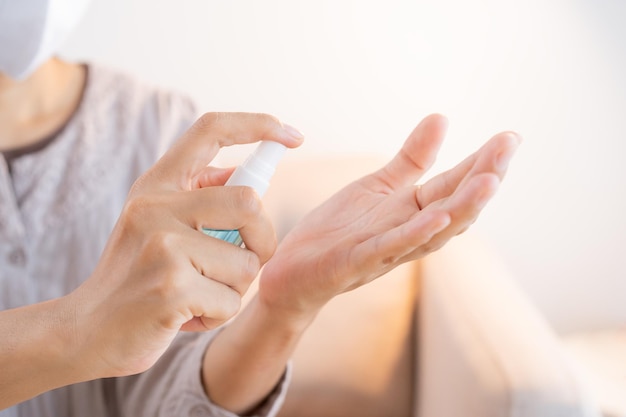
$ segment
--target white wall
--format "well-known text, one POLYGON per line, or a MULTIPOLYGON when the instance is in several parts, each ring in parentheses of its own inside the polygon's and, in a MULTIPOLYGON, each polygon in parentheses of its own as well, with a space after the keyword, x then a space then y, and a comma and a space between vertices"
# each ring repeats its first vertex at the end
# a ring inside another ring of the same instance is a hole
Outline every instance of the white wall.
POLYGON ((300 153, 375 152, 392 155, 416 123, 429 112, 442 112, 450 118, 451 128, 436 169, 449 167, 497 131, 512 129, 526 137, 504 185, 475 227, 491 239, 534 299, 561 330, 596 326, 610 317, 626 322, 626 284, 622 253, 626 247, 625 151, 626 93, 626 34, 622 28, 626 7, 620 0, 525 0, 420 0, 351 1, 347 0, 94 0, 83 22, 63 50, 67 57, 96 60, 139 74, 147 80, 190 93, 206 111, 259 111, 272 113, 301 129, 308 137, 300 153))

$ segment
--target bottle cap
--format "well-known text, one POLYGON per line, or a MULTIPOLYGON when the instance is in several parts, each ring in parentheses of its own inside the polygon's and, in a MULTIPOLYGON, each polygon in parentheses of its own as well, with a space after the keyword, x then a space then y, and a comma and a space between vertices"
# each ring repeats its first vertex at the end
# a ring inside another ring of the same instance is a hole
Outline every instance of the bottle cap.
POLYGON ((261 198, 269 187, 269 182, 274 173, 276 166, 284 154, 286 147, 278 142, 268 141, 262 141, 251 155, 247 158, 243 164, 237 167, 225 185, 240 185, 252 187, 261 198))

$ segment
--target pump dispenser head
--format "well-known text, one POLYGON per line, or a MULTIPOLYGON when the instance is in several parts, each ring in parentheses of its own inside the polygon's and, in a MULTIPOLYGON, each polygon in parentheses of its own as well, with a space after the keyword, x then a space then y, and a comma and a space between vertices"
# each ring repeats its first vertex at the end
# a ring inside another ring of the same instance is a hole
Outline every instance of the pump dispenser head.
POLYGON ((268 141, 262 141, 251 155, 247 158, 243 164, 237 167, 225 185, 240 185, 252 187, 261 198, 264 194, 269 186, 269 182, 274 173, 276 166, 284 154, 286 147, 278 142, 268 141))

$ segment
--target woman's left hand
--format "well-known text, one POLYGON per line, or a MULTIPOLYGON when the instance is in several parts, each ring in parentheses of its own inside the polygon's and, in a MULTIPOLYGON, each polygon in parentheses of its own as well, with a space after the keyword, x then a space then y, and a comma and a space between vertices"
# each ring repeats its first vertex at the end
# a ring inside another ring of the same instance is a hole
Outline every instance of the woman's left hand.
POLYGON ((431 115, 423 120, 410 135, 397 155, 383 168, 348 185, 310 213, 288 233, 262 272, 259 295, 261 301, 271 308, 290 313, 314 314, 327 302, 335 296, 370 282, 402 263, 420 258, 444 245, 448 240, 467 229, 475 220, 485 205, 495 193, 506 171, 508 164, 522 139, 516 134, 508 131, 496 135, 478 150, 452 169, 436 176, 419 186, 414 185, 432 165, 445 135, 447 120, 439 115, 431 115))

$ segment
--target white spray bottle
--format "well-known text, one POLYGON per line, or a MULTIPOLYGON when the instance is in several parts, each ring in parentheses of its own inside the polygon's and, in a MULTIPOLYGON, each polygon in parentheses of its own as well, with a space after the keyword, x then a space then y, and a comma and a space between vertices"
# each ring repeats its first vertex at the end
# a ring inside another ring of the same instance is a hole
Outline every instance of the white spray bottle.
MULTIPOLYGON (((242 165, 238 166, 225 184, 227 186, 248 186, 253 188, 261 198, 264 194, 269 186, 269 182, 274 173, 276 166, 287 148, 283 144, 271 141, 263 141, 245 161, 242 165)), ((203 232, 210 236, 241 246, 242 240, 238 230, 220 230, 203 228, 203 232)))

